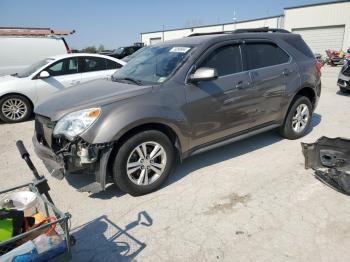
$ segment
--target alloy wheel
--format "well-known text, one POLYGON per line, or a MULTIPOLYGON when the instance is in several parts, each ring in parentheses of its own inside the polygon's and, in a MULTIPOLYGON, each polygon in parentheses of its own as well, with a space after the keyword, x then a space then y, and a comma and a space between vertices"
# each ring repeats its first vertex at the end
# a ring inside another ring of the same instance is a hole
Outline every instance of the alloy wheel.
POLYGON ((149 141, 141 144, 134 148, 130 154, 127 161, 126 168, 127 174, 129 178, 134 184, 143 186, 152 184, 153 183, 160 178, 163 173, 167 163, 167 158, 166 153, 163 147, 159 143, 151 141, 149 141))
POLYGON ((15 121, 22 119, 27 113, 28 109, 26 104, 20 99, 16 98, 8 98, 3 104, 1 109, 4 116, 9 119, 15 121))
POLYGON ((310 118, 310 114, 308 106, 304 104, 301 104, 297 107, 292 119, 292 126, 293 130, 297 133, 300 133, 304 131, 308 124, 309 118, 310 118))

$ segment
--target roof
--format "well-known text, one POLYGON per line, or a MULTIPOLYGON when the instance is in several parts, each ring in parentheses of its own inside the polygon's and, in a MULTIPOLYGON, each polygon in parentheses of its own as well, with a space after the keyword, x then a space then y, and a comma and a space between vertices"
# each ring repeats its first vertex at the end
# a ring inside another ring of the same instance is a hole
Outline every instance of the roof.
POLYGON ((92 57, 99 57, 107 59, 112 60, 119 63, 120 64, 124 65, 127 63, 119 59, 109 56, 99 54, 85 53, 70 53, 72 54, 67 54, 52 56, 46 58, 50 59, 54 59, 57 60, 66 58, 75 57, 87 56, 92 57))
POLYGON ((271 19, 275 18, 279 18, 285 16, 282 14, 278 15, 272 16, 257 18, 256 19, 240 20, 235 22, 223 23, 217 24, 213 24, 197 26, 180 28, 175 28, 171 29, 154 31, 144 32, 140 33, 141 35, 144 34, 156 33, 163 32, 182 30, 197 28, 211 27, 214 26, 221 26, 235 24, 243 23, 247 22, 251 22, 261 20, 271 19))
POLYGON ((319 3, 311 4, 302 5, 289 7, 284 8, 285 10, 292 9, 302 8, 309 7, 325 5, 334 4, 342 3, 346 2, 350 3, 350 1, 348 0, 341 0, 337 1, 332 1, 319 3))
POLYGON ((69 35, 75 33, 75 30, 57 30, 49 28, 40 28, 20 27, 0 27, 0 36, 60 36, 69 35))

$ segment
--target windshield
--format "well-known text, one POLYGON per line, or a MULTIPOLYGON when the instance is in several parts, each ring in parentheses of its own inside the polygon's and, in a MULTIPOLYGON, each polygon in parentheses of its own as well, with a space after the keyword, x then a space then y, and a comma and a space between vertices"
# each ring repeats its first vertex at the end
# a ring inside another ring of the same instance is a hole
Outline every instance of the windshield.
POLYGON ((124 47, 120 47, 116 49, 115 53, 118 54, 122 54, 124 50, 124 47))
POLYGON ((193 48, 190 46, 152 46, 154 47, 149 47, 141 52, 128 63, 113 75, 113 81, 130 80, 134 82, 154 84, 157 83, 161 83, 165 81, 175 72, 177 68, 185 62, 189 55, 190 51, 193 48))
POLYGON ((27 77, 29 76, 42 67, 53 61, 55 59, 46 59, 42 60, 33 64, 19 72, 13 75, 21 78, 27 77))

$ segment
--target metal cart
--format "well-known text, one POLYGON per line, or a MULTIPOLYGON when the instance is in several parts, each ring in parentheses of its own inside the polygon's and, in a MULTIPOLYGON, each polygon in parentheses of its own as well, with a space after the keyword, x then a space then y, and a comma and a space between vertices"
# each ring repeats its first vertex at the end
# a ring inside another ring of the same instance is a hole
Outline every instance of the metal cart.
POLYGON ((61 212, 54 204, 48 192, 50 189, 46 180, 45 177, 39 175, 35 167, 30 159, 30 155, 25 148, 21 140, 16 143, 22 157, 26 162, 35 177, 33 182, 14 187, 0 192, 0 199, 6 198, 6 196, 17 191, 30 191, 36 194, 39 201, 37 207, 37 211, 39 211, 47 217, 55 217, 56 219, 19 235, 13 237, 6 241, 0 242, 0 260, 2 255, 14 248, 18 242, 25 242, 29 237, 49 229, 55 226, 55 232, 65 241, 66 247, 66 252, 62 253, 49 261, 67 261, 71 259, 71 248, 75 243, 74 237, 70 235, 70 222, 71 214, 61 212))

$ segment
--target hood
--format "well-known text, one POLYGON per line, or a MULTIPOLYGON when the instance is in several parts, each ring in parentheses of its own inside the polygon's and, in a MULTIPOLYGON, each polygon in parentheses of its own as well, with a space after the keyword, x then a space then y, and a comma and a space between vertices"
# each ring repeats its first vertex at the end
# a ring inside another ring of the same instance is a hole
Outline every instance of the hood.
POLYGON ((114 102, 150 92, 152 90, 152 86, 141 86, 117 82, 101 79, 92 81, 55 93, 42 103, 37 106, 34 110, 35 113, 50 118, 52 121, 56 121, 68 113, 88 108, 102 106, 114 102))
POLYGON ((18 78, 16 77, 14 77, 10 75, 3 75, 5 76, 0 76, 0 84, 2 84, 14 81, 14 80, 18 80, 18 78))

